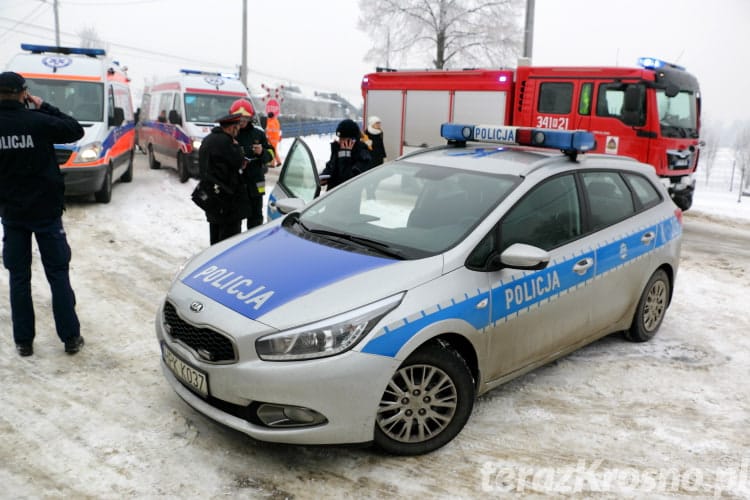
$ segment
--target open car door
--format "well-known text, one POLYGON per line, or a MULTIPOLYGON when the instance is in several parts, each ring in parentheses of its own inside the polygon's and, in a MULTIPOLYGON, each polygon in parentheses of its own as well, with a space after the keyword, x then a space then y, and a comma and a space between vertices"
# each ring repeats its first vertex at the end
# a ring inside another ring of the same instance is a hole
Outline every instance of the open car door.
POLYGON ((285 211, 279 205, 280 201, 282 205, 287 206, 282 200, 294 198, 300 200, 299 206, 303 206, 319 196, 321 189, 320 180, 313 155, 306 143, 300 138, 296 138, 285 158, 278 180, 269 197, 267 208, 267 217, 269 221, 285 215, 285 211))

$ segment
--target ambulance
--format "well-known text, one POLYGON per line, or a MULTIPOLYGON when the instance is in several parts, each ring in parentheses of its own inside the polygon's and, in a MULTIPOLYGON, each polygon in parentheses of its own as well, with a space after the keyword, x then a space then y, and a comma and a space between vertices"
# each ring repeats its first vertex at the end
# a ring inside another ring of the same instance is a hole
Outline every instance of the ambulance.
POLYGON ((115 181, 131 182, 133 177, 134 140, 135 134, 131 90, 125 68, 106 56, 103 49, 66 47, 22 44, 23 53, 16 55, 6 68, 25 76, 30 92, 77 119, 84 128, 85 136, 76 143, 55 145, 57 159, 65 178, 65 195, 93 195, 97 202, 108 203, 112 195, 112 186, 115 181))
POLYGON ((640 58, 637 67, 543 67, 521 65, 516 69, 429 70, 415 71, 382 71, 365 75, 362 82, 365 117, 378 116, 383 126, 387 156, 393 158, 418 148, 440 144, 442 139, 433 124, 472 120, 516 126, 566 130, 590 130, 596 137, 596 153, 628 156, 652 165, 677 205, 684 211, 691 207, 701 142, 700 135, 701 94, 697 78, 682 67, 656 58, 640 58))
POLYGON ((157 81, 145 90, 142 102, 138 141, 139 147, 148 154, 150 168, 158 169, 164 166, 176 168, 181 182, 185 182, 191 177, 197 177, 199 169, 198 153, 202 140, 216 124, 216 119, 227 114, 232 103, 241 98, 252 102, 249 92, 242 82, 235 75, 186 69, 182 69, 179 75, 157 81))

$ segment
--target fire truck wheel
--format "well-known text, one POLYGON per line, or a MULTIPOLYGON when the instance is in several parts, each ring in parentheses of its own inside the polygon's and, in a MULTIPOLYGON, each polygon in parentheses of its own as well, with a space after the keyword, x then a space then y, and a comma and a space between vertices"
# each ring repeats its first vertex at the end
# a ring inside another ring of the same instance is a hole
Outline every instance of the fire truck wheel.
POLYGON ((686 211, 692 206, 693 199, 692 195, 678 195, 673 198, 675 203, 681 210, 686 211))

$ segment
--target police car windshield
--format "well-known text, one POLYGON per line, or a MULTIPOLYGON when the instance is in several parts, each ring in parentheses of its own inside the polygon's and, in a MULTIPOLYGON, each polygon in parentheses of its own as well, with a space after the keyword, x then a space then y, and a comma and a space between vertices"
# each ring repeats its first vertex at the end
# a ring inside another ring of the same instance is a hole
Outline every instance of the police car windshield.
POLYGON ((332 191, 301 214, 300 220, 306 227, 321 231, 333 231, 379 243, 407 259, 421 258, 441 253, 461 242, 520 181, 519 177, 498 175, 400 161, 381 166, 357 177, 347 184, 332 191))
POLYGON ((219 117, 226 115, 231 106, 239 97, 236 95, 226 95, 189 93, 184 96, 185 104, 186 120, 189 122, 197 122, 212 123, 219 117))
POLYGON ((57 107, 63 112, 72 116, 79 121, 103 122, 103 95, 104 89, 102 83, 83 82, 63 80, 27 79, 29 90, 32 94, 40 97, 45 101, 57 107))

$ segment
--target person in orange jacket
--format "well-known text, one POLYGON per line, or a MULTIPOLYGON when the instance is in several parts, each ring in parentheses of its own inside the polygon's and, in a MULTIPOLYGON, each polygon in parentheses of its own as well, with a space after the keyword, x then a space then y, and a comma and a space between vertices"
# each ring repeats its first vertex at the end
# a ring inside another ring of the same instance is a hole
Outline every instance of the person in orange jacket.
POLYGON ((269 112, 267 118, 265 132, 268 140, 274 150, 274 166, 280 166, 282 163, 279 156, 279 150, 278 146, 282 136, 282 130, 279 121, 274 112, 269 112))

